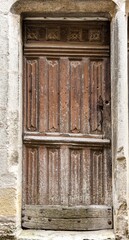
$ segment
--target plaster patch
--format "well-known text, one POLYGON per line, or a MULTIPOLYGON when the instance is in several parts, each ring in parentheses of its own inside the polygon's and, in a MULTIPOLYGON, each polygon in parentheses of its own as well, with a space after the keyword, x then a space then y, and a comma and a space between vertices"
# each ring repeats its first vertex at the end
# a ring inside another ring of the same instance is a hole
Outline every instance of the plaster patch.
POLYGON ((18 163, 18 153, 19 152, 16 151, 12 152, 10 159, 10 163, 14 165, 18 163))
POLYGON ((127 214, 127 205, 126 201, 123 201, 120 205, 118 210, 118 214, 124 213, 123 212, 127 214))
POLYGON ((0 216, 5 216, 3 217, 8 216, 6 217, 11 216, 15 216, 16 214, 16 190, 13 188, 2 188, 4 189, 0 189, 0 216))

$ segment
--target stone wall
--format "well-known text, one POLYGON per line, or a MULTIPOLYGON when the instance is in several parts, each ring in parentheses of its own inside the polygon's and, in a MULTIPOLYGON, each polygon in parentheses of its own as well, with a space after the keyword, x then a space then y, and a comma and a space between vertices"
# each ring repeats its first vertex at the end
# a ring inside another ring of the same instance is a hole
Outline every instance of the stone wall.
MULTIPOLYGON (((22 17, 25 12, 27 16, 34 15, 55 16, 75 16, 108 17, 111 22, 111 71, 112 93, 112 124, 113 128, 112 135, 113 165, 113 191, 114 213, 114 230, 116 239, 127 239, 129 227, 129 216, 128 212, 129 206, 129 187, 128 178, 129 174, 128 153, 128 103, 127 80, 127 12, 129 12, 129 2, 122 0, 92 0, 87 1, 81 0, 36 0, 1 0, 0 3, 0 239, 5 238, 11 239, 11 236, 16 237, 21 230, 21 212, 22 190, 22 17)), ((107 232, 107 238, 100 238, 94 235, 94 239, 105 239, 109 238, 107 232)), ((72 239, 80 239, 78 233, 72 239)), ((26 240, 30 237, 27 235, 26 240)), ((37 237, 38 240, 38 232, 37 237)))
POLYGON ((0 86, 1 91, 0 98, 0 151, 0 235, 4 235, 13 234, 15 229, 19 226, 20 228, 20 221, 18 224, 18 212, 20 207, 21 195, 21 182, 20 178, 21 166, 21 137, 18 137, 21 132, 21 122, 20 118, 22 113, 22 108, 20 104, 20 98, 19 91, 21 90, 21 86, 18 84, 22 84, 20 77, 21 68, 19 64, 20 55, 22 53, 19 47, 20 45, 20 31, 17 27, 19 24, 20 16, 13 16, 13 19, 10 15, 10 8, 13 2, 9 1, 2 1, 0 8, 0 86))

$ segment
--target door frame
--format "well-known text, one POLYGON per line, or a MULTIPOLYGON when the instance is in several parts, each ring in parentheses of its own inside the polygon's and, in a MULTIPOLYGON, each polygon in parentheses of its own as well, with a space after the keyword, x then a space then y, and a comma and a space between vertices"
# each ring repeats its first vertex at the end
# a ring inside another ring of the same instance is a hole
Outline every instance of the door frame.
MULTIPOLYGON (((113 127, 112 131, 113 169, 113 187, 114 205, 115 209, 114 211, 115 233, 122 232, 122 228, 119 227, 119 216, 120 206, 123 206, 124 202, 128 204, 125 194, 129 195, 129 187, 127 187, 127 181, 128 181, 126 173, 129 172, 129 167, 125 165, 127 161, 128 157, 128 109, 127 90, 127 48, 126 44, 127 38, 127 17, 126 19, 124 11, 117 10, 116 14, 112 15, 111 26, 111 76, 112 92, 111 90, 112 98, 112 123, 113 127), (121 182, 118 180, 122 177, 123 181, 121 182), (123 87, 121 87, 121 82, 123 83, 123 87), (124 166, 121 161, 121 160, 124 161, 124 166), (124 195, 122 190, 122 189, 124 189, 124 195), (118 41, 119 38, 122 41, 118 41), (124 61, 122 60, 124 55, 124 61)), ((13 123, 12 126, 9 122, 8 132, 9 142, 11 145, 11 150, 8 155, 8 160, 10 164, 10 171, 18 173, 17 182, 17 186, 16 205, 17 223, 20 224, 21 220, 20 210, 21 208, 21 202, 19 205, 19 197, 21 200, 21 184, 22 174, 21 170, 22 156, 22 131, 21 133, 22 125, 22 96, 21 92, 22 86, 22 37, 19 38, 19 30, 21 33, 21 21, 20 15, 11 14, 10 19, 11 21, 9 27, 10 31, 9 40, 10 45, 9 46, 9 60, 16 58, 18 63, 15 67, 16 71, 16 75, 9 74, 9 86, 8 91, 9 95, 8 100, 8 120, 12 114, 11 111, 16 113, 18 109, 19 114, 14 114, 13 118, 16 123, 17 128, 16 133, 16 142, 13 140, 12 142, 12 137, 13 123), (18 166, 11 165, 11 161, 12 153, 18 148, 18 166), (12 107, 12 103, 15 93, 18 97, 14 105, 12 107), (12 83, 15 87, 15 89, 12 88, 12 83), (14 40, 12 43, 12 38, 14 40), (19 42, 16 40, 19 39, 19 42)), ((125 206, 125 211, 121 213, 121 217, 126 224, 128 221, 126 213, 128 206, 127 204, 127 209, 125 206)), ((12 67, 9 63, 9 72, 12 67)), ((96 14, 98 19, 99 14, 96 14)))

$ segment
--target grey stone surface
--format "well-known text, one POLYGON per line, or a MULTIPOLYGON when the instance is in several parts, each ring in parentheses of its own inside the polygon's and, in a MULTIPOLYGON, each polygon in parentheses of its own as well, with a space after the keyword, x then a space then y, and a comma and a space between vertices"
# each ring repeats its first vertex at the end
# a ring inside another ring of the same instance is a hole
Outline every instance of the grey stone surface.
POLYGON ((23 230, 21 234, 18 236, 18 240, 42 240, 63 240, 115 240, 115 238, 114 234, 112 230, 99 231, 87 232, 75 232, 61 231, 63 232, 57 231, 39 231, 23 230))
POLYGON ((111 240, 115 239, 112 231, 86 232, 73 232, 31 231, 22 231, 19 237, 16 233, 21 230, 21 214, 22 184, 22 31, 22 27, 20 13, 25 12, 52 16, 55 14, 60 16, 64 15, 85 16, 90 13, 94 14, 98 17, 101 11, 103 16, 110 16, 111 22, 111 58, 112 98, 112 122, 113 130, 112 134, 113 164, 113 179, 114 225, 116 239, 120 240, 128 239, 129 221, 129 162, 128 154, 129 150, 128 139, 128 110, 127 75, 127 19, 126 12, 129 12, 129 1, 119 0, 69 0, 19 0, 0 0, 0 239, 5 239, 5 236, 10 235, 9 239, 17 235, 17 239, 22 240, 36 239, 55 240, 85 240, 90 239, 95 240, 111 240))

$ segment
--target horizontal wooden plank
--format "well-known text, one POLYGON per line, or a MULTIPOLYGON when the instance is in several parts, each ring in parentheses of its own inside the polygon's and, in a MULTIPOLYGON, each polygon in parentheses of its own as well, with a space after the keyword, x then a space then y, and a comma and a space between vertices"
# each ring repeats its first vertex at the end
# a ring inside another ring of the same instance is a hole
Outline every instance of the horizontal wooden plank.
POLYGON ((31 205, 26 205, 24 209, 23 210, 23 215, 25 219, 28 215, 29 216, 37 218, 43 217, 44 218, 64 218, 65 219, 70 218, 74 219, 81 218, 112 218, 112 208, 107 206, 100 206, 102 205, 97 206, 91 205, 92 206, 81 207, 83 206, 71 207, 53 206, 32 205, 31 205))
POLYGON ((99 218, 101 219, 96 218, 80 219, 48 219, 42 218, 41 221, 37 221, 37 219, 33 219, 23 222, 22 227, 28 229, 33 229, 58 230, 97 230, 108 229, 112 229, 112 225, 110 221, 104 218, 99 218))
POLYGON ((79 46, 67 46, 69 45, 57 47, 54 45, 53 44, 49 45, 47 44, 46 46, 42 45, 30 44, 26 44, 24 48, 24 54, 26 55, 30 55, 30 56, 34 55, 41 56, 57 56, 55 57, 61 56, 74 57, 81 56, 79 57, 85 56, 97 56, 103 58, 101 57, 109 56, 110 54, 110 50, 108 46, 102 47, 104 46, 100 47, 93 48, 91 47, 84 47, 77 45, 79 46))
POLYGON ((50 207, 36 206, 32 205, 34 206, 25 206, 25 209, 23 210, 22 225, 25 228, 41 229, 62 230, 94 230, 107 229, 111 229, 112 227, 112 209, 109 207, 105 206, 95 207, 97 206, 83 207, 70 208, 64 207, 66 208, 60 207, 50 207))
POLYGON ((48 43, 44 42, 46 43, 38 42, 40 43, 25 43, 24 46, 25 51, 27 49, 39 49, 43 51, 43 49, 47 51, 48 50, 53 51, 59 49, 61 50, 59 51, 72 51, 70 52, 74 51, 72 50, 80 52, 85 50, 86 51, 91 50, 92 52, 96 51, 100 51, 103 50, 101 51, 107 50, 105 51, 110 51, 110 47, 107 45, 100 45, 92 46, 92 44, 90 45, 89 46, 84 43, 85 44, 80 43, 76 44, 72 43, 64 43, 60 42, 60 45, 56 45, 58 44, 51 42, 53 43, 48 43))
POLYGON ((26 135, 23 137, 24 143, 37 143, 39 142, 41 144, 63 144, 61 143, 66 144, 64 143, 69 144, 76 144, 91 145, 89 146, 94 145, 100 145, 98 146, 105 145, 103 146, 107 145, 110 145, 110 139, 104 139, 90 138, 68 137, 59 137, 53 136, 55 137, 47 136, 38 136, 40 135, 34 136, 30 135, 26 135))
POLYGON ((99 21, 103 21, 108 22, 109 20, 108 15, 107 17, 100 14, 99 13, 99 17, 97 16, 98 17, 94 16, 90 16, 80 17, 79 18, 75 17, 75 16, 71 18, 72 17, 48 17, 48 15, 46 19, 46 17, 39 16, 41 17, 37 16, 33 17, 28 16, 30 17, 26 16, 24 19, 24 21, 28 21, 26 20, 33 21, 46 21, 44 22, 53 21, 51 22, 60 21, 66 22, 69 21, 71 22, 76 21, 78 22, 83 21, 91 21, 91 23, 94 21, 101 22, 99 21))

